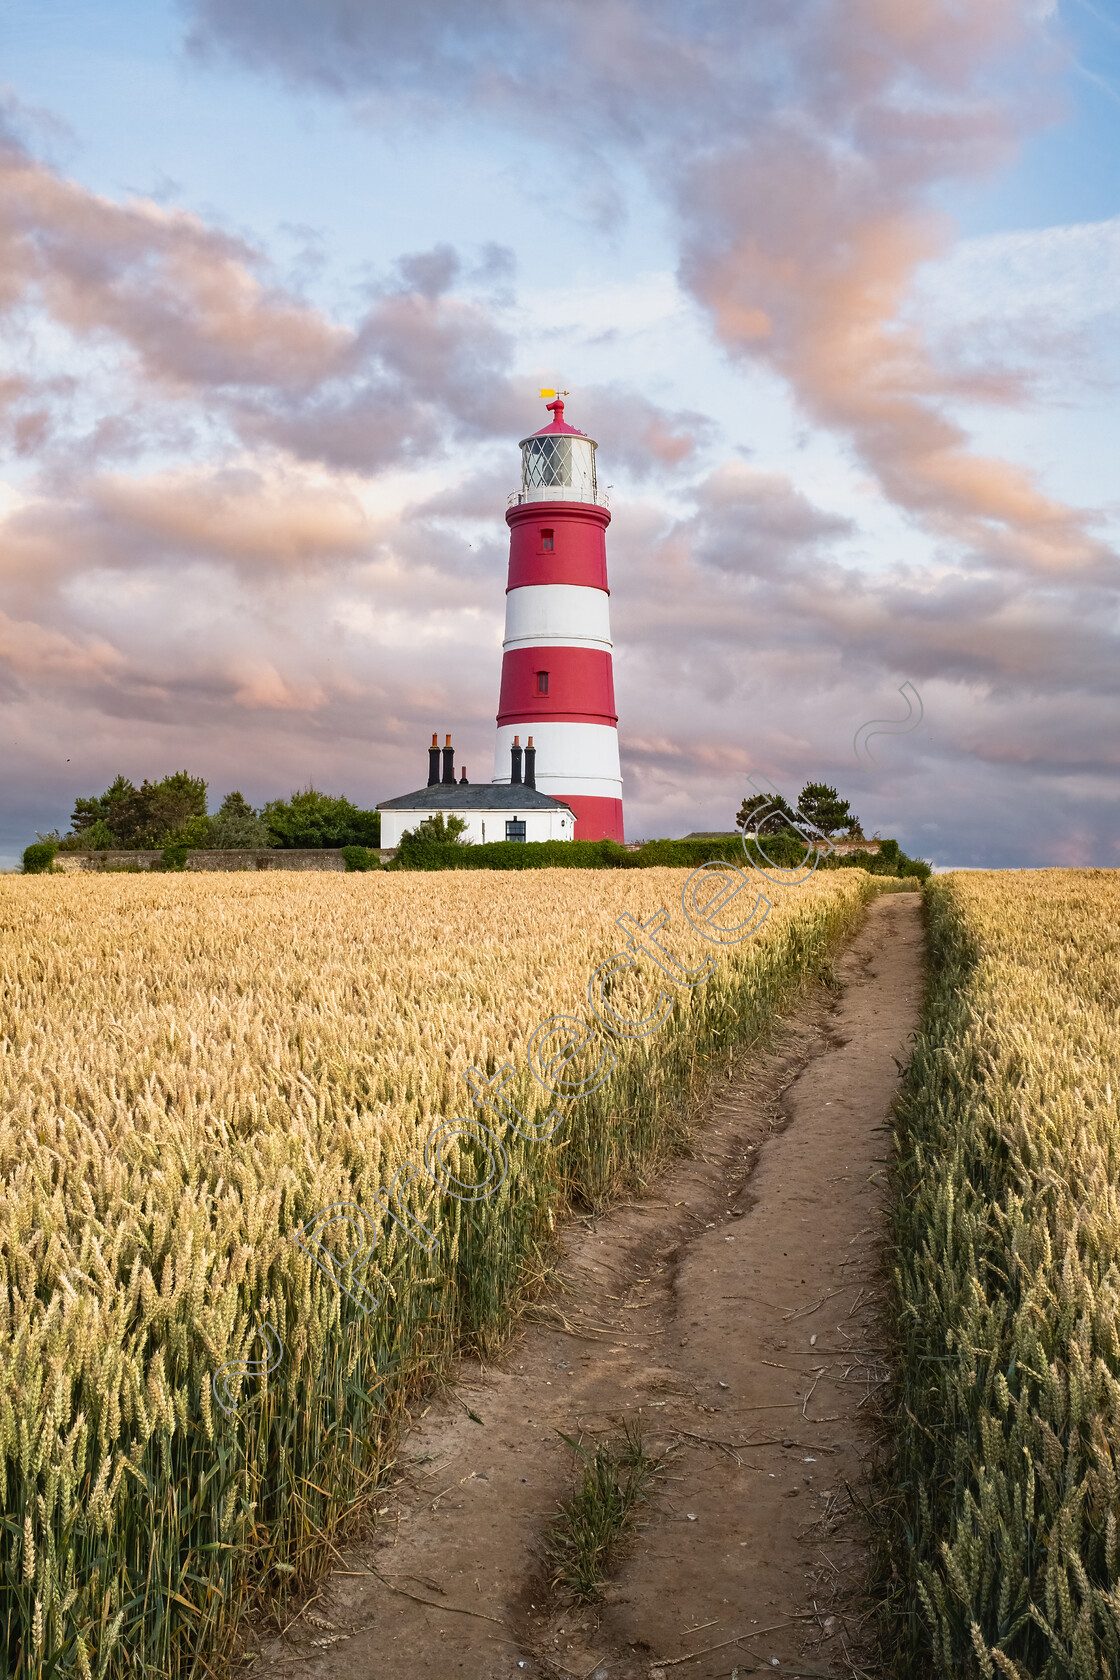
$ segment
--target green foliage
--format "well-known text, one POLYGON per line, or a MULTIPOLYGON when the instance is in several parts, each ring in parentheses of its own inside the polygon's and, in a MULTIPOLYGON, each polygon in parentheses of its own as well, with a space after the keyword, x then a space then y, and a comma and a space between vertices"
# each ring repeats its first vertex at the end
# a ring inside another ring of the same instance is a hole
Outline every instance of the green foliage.
POLYGON ((756 795, 743 801, 735 820, 737 828, 756 832, 757 815, 773 803, 777 807, 762 822, 760 832, 765 836, 775 836, 791 832, 790 825, 800 815, 828 837, 845 830, 855 839, 863 838, 858 818, 850 810, 849 802, 840 798, 836 789, 825 784, 807 782, 800 793, 796 813, 780 796, 772 802, 765 795, 756 795))
POLYGON ((209 820, 209 832, 206 844, 213 849, 232 850, 251 850, 273 846, 279 844, 263 815, 258 814, 238 790, 227 794, 216 816, 209 820))
POLYGON ((40 841, 29 845, 22 854, 23 873, 30 874, 52 872, 54 858, 58 850, 58 845, 51 841, 45 842, 40 841))
POLYGON ((60 843, 60 850, 69 851, 107 850, 119 848, 119 841, 103 819, 97 818, 79 832, 69 834, 60 843))
POLYGON ((183 770, 153 782, 145 780, 139 789, 127 778, 119 775, 103 795, 78 799, 75 803, 67 849, 158 849, 170 844, 206 845, 209 831, 206 820, 207 783, 183 770))
POLYGON ((289 799, 269 801, 260 813, 273 837, 273 843, 285 848, 347 847, 353 845, 376 847, 380 844, 380 812, 359 809, 344 796, 330 796, 310 786, 291 795, 289 799))
POLYGON ((415 830, 404 830, 394 863, 400 868, 429 870, 457 866, 459 855, 469 849, 473 851, 474 847, 460 838, 467 832, 468 823, 453 814, 445 819, 443 812, 438 812, 433 816, 423 820, 415 830))
POLYGON ((192 849, 209 847, 211 843, 211 819, 204 815, 197 815, 190 818, 177 829, 168 831, 161 837, 163 845, 181 845, 192 849))
POLYGON ((850 811, 849 802, 840 799, 836 789, 827 785, 807 782, 798 797, 798 811, 825 835, 831 836, 842 830, 859 830, 859 820, 850 811))
POLYGON ((660 867, 695 868, 708 861, 723 860, 744 867, 749 860, 767 867, 794 868, 801 865, 807 853, 803 841, 787 833, 766 837, 764 857, 753 841, 746 842, 746 858, 742 840, 654 840, 633 851, 610 839, 595 841, 500 842, 453 847, 403 845, 389 868, 529 870, 547 868, 627 868, 660 867))
POLYGON ((120 774, 103 795, 77 799, 71 817, 72 832, 80 836, 96 823, 103 823, 107 828, 110 812, 115 809, 123 810, 129 801, 135 798, 137 791, 132 782, 120 774))
POLYGON ((581 868, 626 867, 632 854, 612 841, 585 842, 575 841, 518 842, 510 841, 454 846, 425 844, 405 835, 396 857, 388 867, 406 869, 479 869, 520 870, 556 867, 581 868))
POLYGON ((156 866, 165 870, 173 871, 185 869, 190 849, 185 843, 168 844, 162 849, 160 865, 156 866))
POLYGON ((761 832, 765 835, 775 835, 785 832, 789 822, 794 819, 795 814, 780 796, 773 801, 763 795, 757 795, 745 798, 735 819, 737 828, 755 833, 758 814, 773 804, 777 808, 762 821, 761 832))
POLYGON ((930 865, 923 860, 909 858, 901 849, 898 840, 880 840, 878 852, 859 851, 841 856, 833 856, 822 860, 821 868, 860 868, 876 876, 911 877, 924 882, 932 873, 930 865))
POLYGON ((348 846, 343 848, 342 853, 347 871, 361 871, 376 870, 381 868, 381 863, 377 852, 362 846, 348 846))

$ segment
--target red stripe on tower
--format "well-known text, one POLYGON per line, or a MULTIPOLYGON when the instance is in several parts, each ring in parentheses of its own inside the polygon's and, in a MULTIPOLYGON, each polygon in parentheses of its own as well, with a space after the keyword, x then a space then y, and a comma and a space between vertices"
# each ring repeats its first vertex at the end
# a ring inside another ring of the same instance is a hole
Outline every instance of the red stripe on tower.
POLYGON ((610 635, 605 540, 610 513, 596 483, 596 442, 566 423, 560 398, 548 403, 552 422, 522 442, 522 484, 506 514, 511 534, 494 781, 509 783, 513 733, 532 732, 536 748, 538 790, 568 802, 575 814, 577 839, 623 838, 623 816, 610 635))

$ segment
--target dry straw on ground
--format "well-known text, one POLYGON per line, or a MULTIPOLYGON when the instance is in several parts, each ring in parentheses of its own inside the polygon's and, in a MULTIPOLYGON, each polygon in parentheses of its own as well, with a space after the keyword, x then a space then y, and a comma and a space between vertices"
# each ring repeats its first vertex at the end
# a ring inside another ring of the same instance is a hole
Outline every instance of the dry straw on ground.
POLYGON ((539 1118, 551 1104, 525 1073, 525 1040, 547 1015, 585 1013, 588 976, 623 943, 614 918, 669 907, 674 948, 696 963, 714 949, 688 933, 679 905, 684 870, 635 872, 227 877, 10 877, 0 882, 3 1063, 0 1117, 0 1443, 4 1482, 0 1601, 4 1671, 16 1675, 200 1675, 226 1651, 246 1593, 319 1567, 331 1536, 384 1470, 406 1404, 463 1341, 484 1345, 499 1335, 566 1199, 595 1203, 633 1182, 683 1140, 685 1114, 702 1076, 762 1026, 850 924, 874 884, 860 872, 835 873, 771 896, 774 908, 758 936, 718 954, 717 974, 696 992, 676 987, 673 1017, 650 1039, 615 1045, 619 1066, 544 1145, 505 1135, 511 1173, 492 1200, 466 1205, 416 1180, 412 1211, 440 1234, 430 1259, 386 1220, 371 1285, 381 1304, 365 1317, 290 1236, 326 1204, 353 1199, 366 1209, 399 1165, 421 1159, 425 1139, 439 1119, 472 1113, 463 1070, 514 1061, 519 1091, 539 1118), (236 1414, 212 1406, 211 1376, 226 1360, 261 1358, 260 1319, 276 1323, 285 1357, 272 1377, 235 1380, 236 1414))
POLYGON ((894 1639, 912 1672, 931 1648, 939 1674, 1087 1680, 1120 1673, 1120 1323, 1120 876, 1114 871, 1050 870, 951 876, 928 884, 934 976, 924 1029, 913 1055, 900 1112, 896 1298, 901 1346, 897 1473, 903 1490, 893 1550, 897 1587, 894 1639))

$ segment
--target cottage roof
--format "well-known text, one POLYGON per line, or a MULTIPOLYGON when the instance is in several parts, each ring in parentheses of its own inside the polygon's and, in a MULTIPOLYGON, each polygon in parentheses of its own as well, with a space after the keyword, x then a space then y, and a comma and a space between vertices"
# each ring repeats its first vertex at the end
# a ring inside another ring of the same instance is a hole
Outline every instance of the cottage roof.
POLYGON ((433 785, 377 804, 376 810, 426 811, 487 810, 532 810, 552 808, 571 810, 566 801, 549 796, 524 784, 484 783, 471 784, 459 782, 433 785))

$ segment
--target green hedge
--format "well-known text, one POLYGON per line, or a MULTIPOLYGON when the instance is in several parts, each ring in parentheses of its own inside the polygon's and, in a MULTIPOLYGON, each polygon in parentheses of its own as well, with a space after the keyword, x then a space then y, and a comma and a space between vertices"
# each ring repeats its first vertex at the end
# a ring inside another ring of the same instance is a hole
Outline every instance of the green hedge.
MULTIPOLYGON (((683 840, 657 839, 632 852, 613 840, 596 841, 499 842, 486 844, 405 846, 389 867, 400 870, 481 869, 516 870, 551 868, 630 868, 657 867, 696 868, 711 860, 744 864, 744 845, 739 839, 683 840)), ((874 875, 927 877, 931 871, 926 863, 906 857, 895 840, 882 841, 880 853, 859 852, 848 856, 825 858, 819 868, 862 868, 874 875)), ((767 867, 796 868, 805 856, 803 842, 789 834, 766 837, 764 857, 752 840, 745 845, 749 861, 767 867)))

